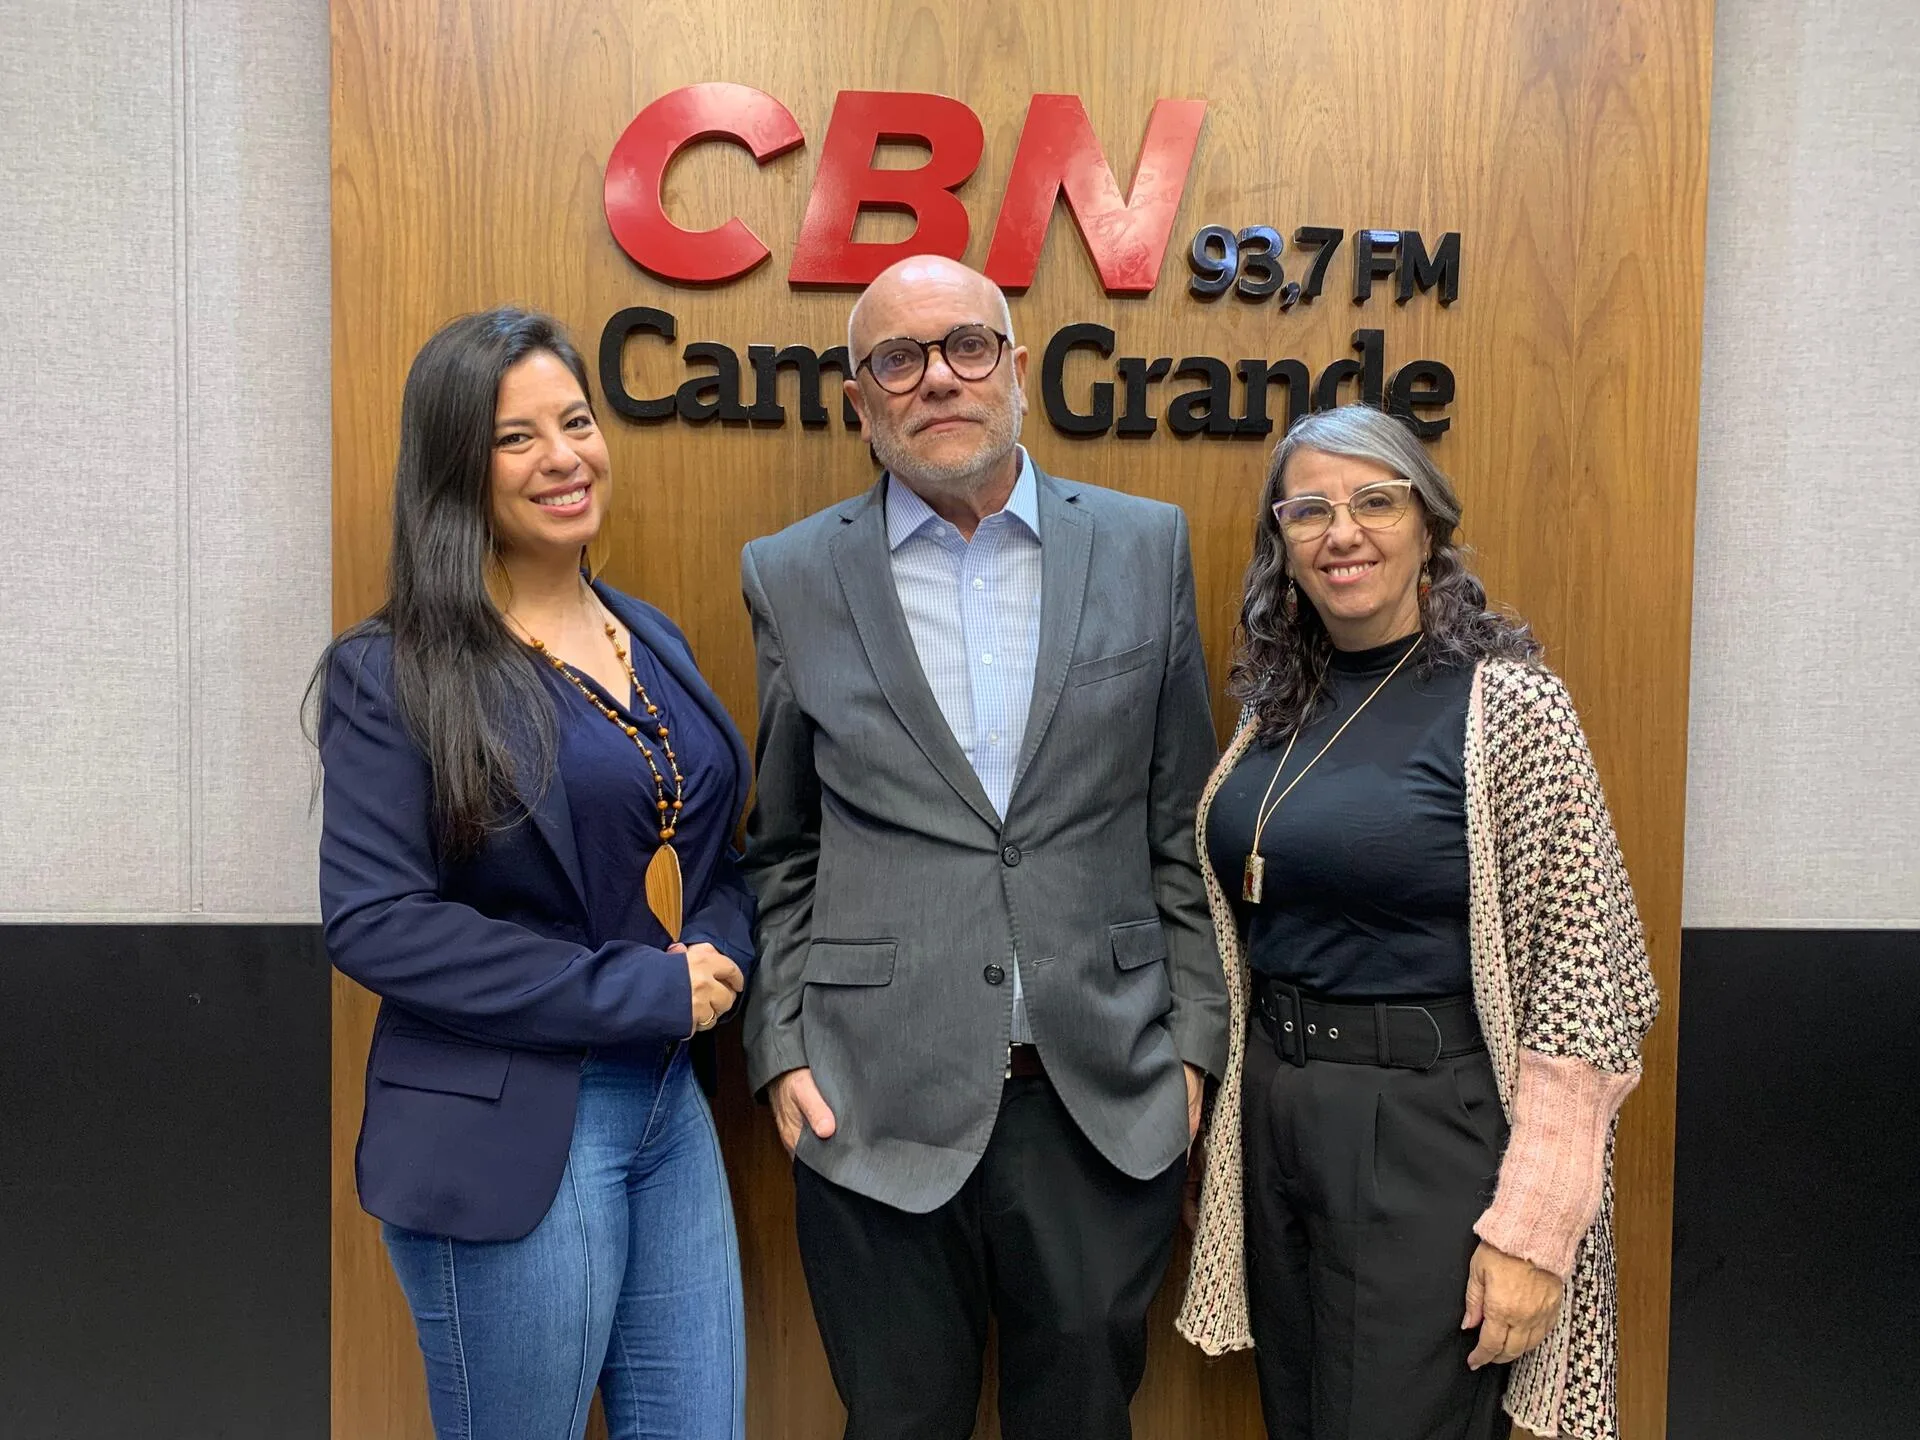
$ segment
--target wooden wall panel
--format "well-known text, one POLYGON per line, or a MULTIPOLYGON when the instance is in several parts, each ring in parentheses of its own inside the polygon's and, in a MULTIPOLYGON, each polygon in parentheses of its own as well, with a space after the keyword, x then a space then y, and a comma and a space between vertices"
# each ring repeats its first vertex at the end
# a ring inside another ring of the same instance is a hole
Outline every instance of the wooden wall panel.
MULTIPOLYGON (((1107 298, 1064 211, 1014 319, 1036 356, 1060 324, 1095 319, 1116 329, 1122 355, 1301 356, 1318 373, 1361 324, 1385 329, 1388 371, 1415 357, 1445 361, 1459 381, 1439 459, 1458 478, 1489 590, 1533 620, 1582 704, 1643 905, 1667 1007, 1621 1129, 1620 1192, 1626 1436, 1663 1434, 1674 1064, 1711 0, 1451 0, 1419 7, 1368 0, 1281 6, 1226 0, 1200 10, 1129 0, 1098 4, 939 3, 584 0, 568 6, 333 0, 335 620, 347 624, 379 603, 401 383, 414 350, 449 315, 512 300, 547 308, 570 324, 590 361, 607 317, 634 303, 671 310, 685 342, 836 344, 851 295, 789 290, 784 278, 836 91, 927 90, 963 98, 985 123, 986 152, 964 198, 980 264, 1030 94, 1078 93, 1125 188, 1153 99, 1204 96, 1210 109, 1159 289, 1145 300, 1107 298), (701 146, 669 172, 669 211, 695 228, 740 214, 775 257, 731 287, 691 290, 659 283, 617 250, 602 218, 601 179, 609 148, 642 104, 679 85, 712 78, 746 82, 779 97, 801 123, 808 145, 760 169, 734 147, 701 146), (1205 223, 1405 227, 1463 236, 1459 303, 1349 302, 1350 254, 1342 251, 1316 304, 1199 303, 1185 293, 1184 243, 1205 223)), ((663 606, 685 626, 715 687, 751 731, 751 643, 736 584, 739 546, 871 482, 868 457, 849 431, 629 424, 607 413, 617 484, 611 578, 663 606)), ((749 1293, 751 1434, 758 1440, 802 1440, 837 1433, 838 1415, 794 1252, 788 1167, 729 1050, 718 1113, 735 1188, 749 1293)), ((354 1204, 351 1164, 372 1002, 335 982, 334 1434, 342 1440, 416 1440, 427 1435, 417 1354, 374 1227, 354 1204)), ((1075 441, 1054 432, 1035 406, 1024 439, 1047 469, 1179 502, 1191 516, 1203 626, 1215 680, 1222 678, 1267 443, 1203 438, 1075 441)), ((1169 1286, 1137 1415, 1143 1440, 1256 1435, 1259 1421, 1245 1356, 1210 1366, 1171 1334, 1169 1286)), ((634 347, 634 392, 660 393, 683 377, 676 346, 634 347)), ((862 239, 901 235, 900 216, 863 219, 862 239)), ((1096 376, 1086 356, 1068 370, 1070 394, 1096 376)))

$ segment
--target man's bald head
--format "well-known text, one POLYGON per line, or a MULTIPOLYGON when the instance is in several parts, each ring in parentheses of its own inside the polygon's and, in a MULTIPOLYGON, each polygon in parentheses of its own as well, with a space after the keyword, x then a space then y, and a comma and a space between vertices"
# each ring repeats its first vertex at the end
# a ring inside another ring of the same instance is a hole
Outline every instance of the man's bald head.
POLYGON ((872 281, 853 306, 848 323, 848 354, 856 361, 865 355, 877 341, 903 336, 927 340, 936 339, 945 329, 929 334, 896 327, 906 319, 905 314, 936 304, 944 308, 957 304, 974 308, 974 317, 1013 338, 1013 328, 1008 302, 1002 289, 984 275, 948 257, 930 254, 913 256, 894 263, 872 281))
POLYGON ((1026 350, 1012 342, 1011 314, 1002 290, 984 275, 944 256, 924 255, 901 260, 881 273, 855 303, 849 319, 848 353, 855 368, 843 389, 861 417, 863 434, 882 465, 943 515, 959 524, 977 506, 1003 504, 1018 472, 1017 443, 1025 410, 1026 350), (868 361, 876 346, 891 340, 911 340, 927 347, 918 378, 905 391, 883 389, 868 361), (1008 337, 997 345, 990 370, 961 377, 954 369, 943 342, 960 327, 974 327, 968 360, 979 360, 980 328, 1008 337))

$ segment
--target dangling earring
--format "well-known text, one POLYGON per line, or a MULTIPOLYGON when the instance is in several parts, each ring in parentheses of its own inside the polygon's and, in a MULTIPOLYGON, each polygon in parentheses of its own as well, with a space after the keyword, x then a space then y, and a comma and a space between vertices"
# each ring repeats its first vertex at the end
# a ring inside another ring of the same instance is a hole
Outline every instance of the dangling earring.
POLYGON ((1289 578, 1283 601, 1283 614, 1290 625, 1297 623, 1299 603, 1299 589, 1296 581, 1289 578))
POLYGON ((1418 582, 1418 594, 1421 601, 1425 600, 1432 587, 1431 571, 1429 564, 1423 563, 1418 582))

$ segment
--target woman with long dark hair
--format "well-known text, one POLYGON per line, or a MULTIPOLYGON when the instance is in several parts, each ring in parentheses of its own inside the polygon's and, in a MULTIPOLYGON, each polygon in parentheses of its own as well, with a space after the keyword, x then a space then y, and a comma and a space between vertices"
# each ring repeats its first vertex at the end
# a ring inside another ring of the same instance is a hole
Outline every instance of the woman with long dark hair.
POLYGON ((745 747, 674 625, 656 609, 587 578, 582 565, 605 520, 613 481, 580 356, 553 320, 508 308, 453 321, 428 341, 411 366, 403 402, 387 604, 334 642, 316 674, 325 801, 319 888, 332 963, 382 998, 368 1065, 356 1178, 416 1318, 438 1440, 506 1440, 581 1434, 598 1387, 614 1439, 735 1440, 744 1433, 743 1302, 731 1206, 711 1114, 690 1069, 688 1042, 734 1008, 752 964, 752 906, 730 848, 751 778, 745 747))
POLYGON ((1192 1274, 1179 1328, 1211 1354, 1253 1345, 1267 1430, 1277 1440, 1479 1440, 1508 1434, 1507 1413, 1537 1432, 1604 1440, 1617 1434, 1611 1188, 1613 1117, 1640 1074, 1639 1047, 1658 1006, 1633 898, 1589 750, 1568 695, 1523 622, 1491 609, 1456 540, 1461 508, 1451 485, 1402 421, 1357 405, 1307 416, 1276 447, 1262 498, 1231 683, 1244 715, 1198 809, 1202 864, 1235 1012, 1226 1076, 1210 1127, 1192 1274))

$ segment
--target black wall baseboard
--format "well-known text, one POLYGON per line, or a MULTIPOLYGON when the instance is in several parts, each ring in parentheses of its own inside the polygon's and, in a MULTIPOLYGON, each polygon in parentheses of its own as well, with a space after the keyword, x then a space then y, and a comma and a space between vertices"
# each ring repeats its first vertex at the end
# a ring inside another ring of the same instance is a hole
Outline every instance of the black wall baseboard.
POLYGON ((1860 1440, 1915 1434, 1920 1341, 1920 949, 1918 931, 1694 930, 1684 935, 1680 1016, 1669 1440, 1860 1440))
POLYGON ((178 925, 0 925, 0 1434, 18 1440, 323 1440, 329 1430, 329 980, 317 926, 178 925))
MULTIPOLYGON (((317 926, 0 926, 0 1433, 12 1440, 323 1440, 328 1436, 329 1148, 329 980, 317 926)), ((1681 994, 1669 1431, 1670 1440, 1822 1440, 1909 1434, 1920 1344, 1920 1014, 1920 932, 1718 931, 1686 933, 1681 994)))

